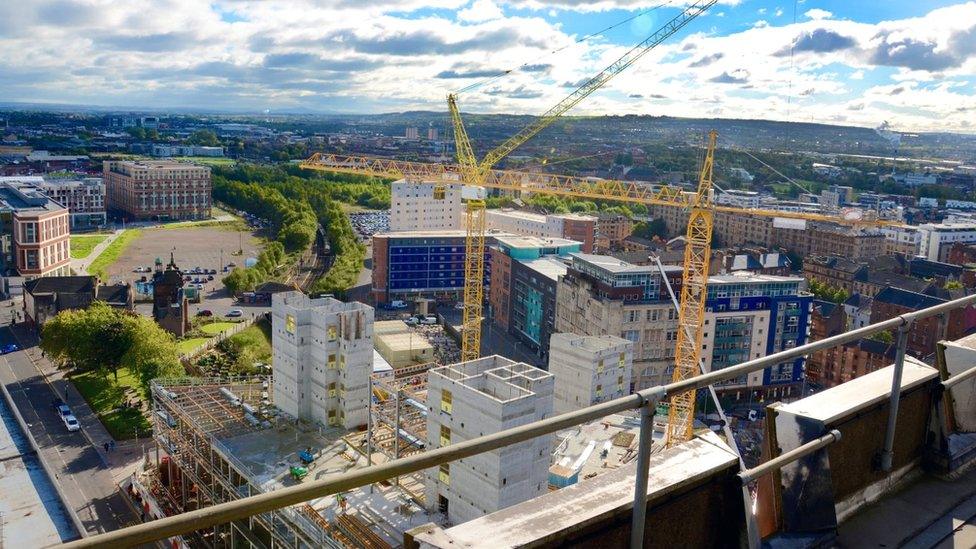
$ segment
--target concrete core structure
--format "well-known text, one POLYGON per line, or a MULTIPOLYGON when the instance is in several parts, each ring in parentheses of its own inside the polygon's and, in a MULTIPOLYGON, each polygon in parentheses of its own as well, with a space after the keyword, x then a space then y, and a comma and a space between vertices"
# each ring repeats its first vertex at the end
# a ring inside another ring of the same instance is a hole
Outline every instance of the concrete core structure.
MULTIPOLYGON (((475 360, 432 369, 428 376, 427 399, 427 442, 430 449, 436 448, 541 420, 552 415, 554 376, 538 368, 495 355, 475 360)), ((478 455, 428 470, 426 474, 426 498, 428 507, 444 513, 452 524, 459 524, 542 495, 548 491, 548 473, 552 436, 543 436, 496 451, 478 455)))
POLYGON ((373 308, 358 302, 344 303, 332 298, 311 299, 301 292, 276 293, 272 298, 274 402, 283 412, 301 419, 349 429, 367 424, 369 376, 372 372, 373 346, 373 308))
POLYGON ((587 407, 591 405, 621 397, 630 393, 633 358, 633 342, 612 335, 594 336, 583 336, 566 333, 556 333, 550 337, 549 371, 555 377, 554 396, 554 409, 557 414, 587 407))
POLYGON ((394 232, 408 231, 457 230, 463 228, 462 217, 461 184, 436 185, 425 182, 420 183, 401 180, 391 183, 390 230, 394 232))

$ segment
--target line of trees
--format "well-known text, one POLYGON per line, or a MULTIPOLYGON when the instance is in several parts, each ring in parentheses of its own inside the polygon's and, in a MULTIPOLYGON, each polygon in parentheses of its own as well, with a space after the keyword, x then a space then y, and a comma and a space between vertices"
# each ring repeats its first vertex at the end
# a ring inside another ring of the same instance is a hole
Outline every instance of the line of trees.
POLYGON ((850 296, 848 292, 841 288, 837 288, 813 279, 809 283, 808 288, 811 293, 820 300, 829 301, 840 304, 847 300, 850 296))
MULTIPOLYGON (((342 209, 342 203, 355 204, 370 208, 384 209, 389 207, 390 191, 388 184, 375 179, 352 175, 314 173, 303 171, 296 166, 274 167, 240 165, 232 167, 214 169, 214 198, 269 220, 283 219, 277 227, 272 220, 272 229, 276 231, 278 241, 285 245, 285 252, 301 249, 305 246, 289 247, 289 242, 296 245, 305 234, 305 228, 309 218, 323 227, 335 258, 328 273, 313 284, 311 291, 340 295, 355 284, 365 257, 365 246, 359 243, 348 217, 342 209), (296 226, 294 217, 287 217, 289 211, 302 211, 300 223, 296 226), (227 191, 218 193, 218 187, 227 191)), ((313 230, 308 238, 315 238, 313 230)))
POLYGON ((268 244, 258 257, 258 262, 253 266, 248 268, 236 267, 221 281, 229 292, 236 295, 243 292, 252 291, 260 284, 266 281, 274 279, 280 274, 285 262, 286 257, 284 246, 279 242, 275 241, 268 244))

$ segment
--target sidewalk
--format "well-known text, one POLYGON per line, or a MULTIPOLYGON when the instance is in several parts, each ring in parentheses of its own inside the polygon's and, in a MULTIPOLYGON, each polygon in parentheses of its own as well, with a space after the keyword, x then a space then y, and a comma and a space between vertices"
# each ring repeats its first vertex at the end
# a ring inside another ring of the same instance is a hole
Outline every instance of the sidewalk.
POLYGON ((91 253, 85 258, 71 260, 71 267, 79 276, 88 274, 87 270, 91 263, 113 242, 122 234, 123 229, 117 229, 104 240, 94 247, 91 253))
POLYGON ((81 432, 95 449, 107 470, 111 470, 112 477, 117 482, 136 471, 142 465, 144 444, 148 453, 153 443, 148 439, 137 439, 118 442, 110 435, 82 395, 57 367, 49 360, 41 355, 41 350, 37 345, 37 337, 23 324, 18 324, 11 329, 28 357, 51 385, 54 391, 70 408, 82 427, 81 432), (105 442, 116 442, 115 450, 107 452, 104 447, 105 442))

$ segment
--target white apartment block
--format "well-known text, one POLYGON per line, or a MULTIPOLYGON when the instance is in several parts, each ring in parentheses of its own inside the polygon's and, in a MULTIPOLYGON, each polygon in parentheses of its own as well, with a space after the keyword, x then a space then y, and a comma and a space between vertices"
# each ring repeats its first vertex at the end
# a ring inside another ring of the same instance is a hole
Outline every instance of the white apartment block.
POLYGON ((47 197, 68 209, 69 215, 70 229, 77 229, 100 226, 106 224, 105 185, 100 177, 69 177, 59 178, 36 176, 11 176, 9 177, 0 177, 0 182, 16 182, 28 184, 35 186, 47 197))
POLYGON ((976 242, 976 223, 929 223, 918 226, 919 238, 919 254, 929 260, 943 262, 947 259, 949 250, 954 242, 969 243, 976 242))
POLYGON ((760 196, 758 192, 732 189, 720 191, 714 194, 714 202, 719 205, 729 205, 743 208, 758 209, 760 205, 760 196))
POLYGON ((576 410, 630 394, 630 388, 633 360, 633 342, 612 335, 584 336, 568 333, 555 333, 550 337, 549 360, 549 372, 555 377, 554 394, 554 409, 557 414, 576 410))
MULTIPOLYGON (((544 419, 552 415, 554 379, 552 375, 540 369, 496 355, 430 370, 428 375, 427 418, 428 448, 433 449, 544 419)), ((446 514, 450 523, 459 524, 542 495, 548 491, 548 474, 552 436, 543 436, 498 450, 442 465, 425 473, 426 497, 429 506, 446 514)))
POLYGON ((459 230, 464 228, 461 198, 462 184, 435 185, 425 182, 419 183, 402 180, 391 183, 390 232, 414 231, 459 230), (439 193, 443 189, 443 196, 439 193))
POLYGON ((281 411, 300 419, 350 429, 366 424, 369 398, 369 376, 372 371, 374 310, 359 302, 344 303, 332 298, 312 299, 298 291, 275 294, 272 299, 273 367, 273 402, 281 411))
POLYGON ((921 238, 921 234, 918 227, 910 226, 904 226, 894 225, 879 228, 885 239, 885 254, 898 253, 905 253, 911 256, 918 255, 921 238))
POLYGON ((505 208, 485 210, 485 217, 486 228, 499 230, 527 236, 535 236, 543 238, 561 238, 563 234, 563 219, 556 215, 544 215, 523 211, 505 208))

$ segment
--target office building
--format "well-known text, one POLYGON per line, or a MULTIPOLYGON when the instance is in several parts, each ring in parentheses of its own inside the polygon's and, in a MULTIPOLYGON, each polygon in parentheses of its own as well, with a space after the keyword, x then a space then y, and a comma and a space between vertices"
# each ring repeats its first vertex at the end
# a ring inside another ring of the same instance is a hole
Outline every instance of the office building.
MULTIPOLYGON (((451 231, 427 231, 395 232, 373 235, 373 257, 372 284, 374 297, 378 303, 384 303, 397 299, 430 298, 459 299, 464 287, 464 261, 466 245, 466 232, 461 230, 451 231)), ((485 294, 489 294, 490 274, 490 247, 497 233, 488 233, 486 237, 485 260, 485 294)))
POLYGON ((313 299, 300 292, 276 293, 272 298, 273 365, 274 383, 273 401, 284 412, 297 418, 330 426, 339 426, 349 429, 367 424, 369 376, 372 372, 373 350, 373 308, 358 302, 344 303, 330 297, 313 299))
POLYGON ((0 182, 16 182, 35 186, 52 200, 69 209, 70 230, 87 229, 102 226, 106 224, 105 199, 105 188, 101 178, 93 177, 61 177, 23 176, 13 176, 11 177, 0 177, 0 182))
POLYGON ((436 185, 428 183, 399 180, 391 183, 390 232, 419 231, 459 230, 464 228, 460 184, 436 185))
POLYGON ((0 253, 4 272, 10 274, 17 273, 27 279, 45 276, 65 276, 70 274, 70 222, 68 209, 51 199, 33 184, 10 180, 0 183, 0 253))
MULTIPOLYGON (((660 270, 654 265, 635 265, 613 257, 588 254, 571 254, 571 263, 557 285, 554 331, 592 336, 611 335, 618 336, 633 343, 633 370, 631 384, 635 390, 669 382, 674 361, 678 314, 662 281, 660 270)), ((683 268, 679 266, 664 266, 665 272, 675 292, 679 292, 683 268)))
POLYGON ((549 337, 554 328, 556 293, 559 277, 565 275, 567 270, 566 263, 560 259, 580 250, 581 243, 561 238, 544 238, 521 236, 498 236, 490 248, 491 268, 491 281, 489 287, 490 318, 496 326, 518 338, 527 348, 543 357, 548 353, 549 337))
MULTIPOLYGON (((597 216, 596 233, 603 239, 605 248, 603 251, 622 249, 624 240, 633 233, 633 221, 625 215, 601 213, 597 216)), ((596 242, 593 246, 597 247, 596 242)))
POLYGON ((486 227, 514 234, 544 238, 563 238, 581 242, 581 251, 592 254, 597 230, 597 218, 593 216, 576 214, 550 214, 544 215, 518 210, 504 208, 486 210, 486 227))
MULTIPOLYGON (((427 390, 427 447, 433 449, 537 421, 552 416, 554 376, 538 368, 495 355, 471 361, 435 368, 429 371, 427 390)), ((542 436, 495 451, 452 462, 426 471, 426 505, 445 514, 451 523, 459 524, 534 498, 547 492, 552 436, 542 436)))
POLYGON ((976 242, 976 223, 954 222, 952 223, 927 223, 918 226, 919 240, 919 255, 932 261, 946 262, 948 258, 950 249, 954 243, 971 243, 976 242))
POLYGON ((211 183, 211 169, 207 167, 167 160, 148 161, 106 161, 103 165, 103 173, 107 196, 107 210, 128 220, 186 220, 210 218, 212 202, 211 183))
MULTIPOLYGON (((804 278, 742 273, 709 277, 702 345, 704 363, 706 371, 715 371, 805 344, 809 335, 813 296, 801 290, 804 278)), ((767 398, 780 398, 798 395, 803 378, 804 359, 798 358, 724 383, 715 389, 736 391, 737 398, 747 398, 749 391, 767 398)))
POLYGON ((554 410, 557 414, 580 409, 595 404, 622 397, 630 393, 633 358, 633 343, 613 335, 593 336, 583 336, 565 333, 552 334, 549 347, 549 372, 555 377, 554 392, 554 410))
POLYGON ((918 254, 921 241, 921 234, 918 227, 903 225, 892 225, 894 226, 881 227, 880 230, 885 237, 884 248, 884 254, 890 254, 898 253, 912 256, 918 254))

